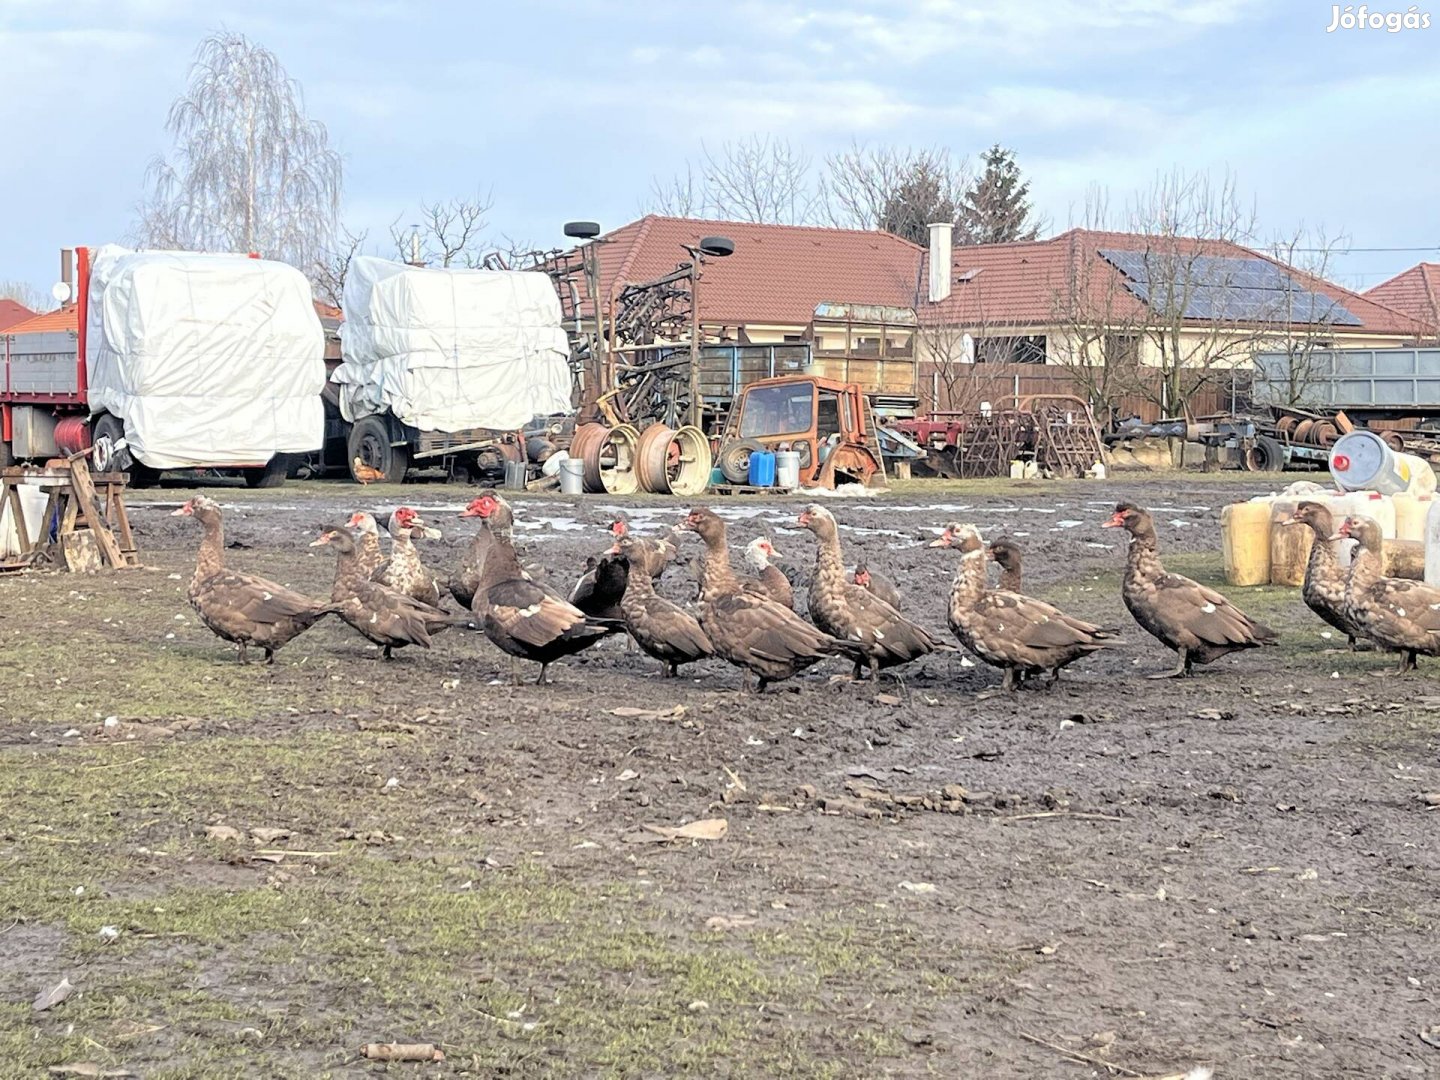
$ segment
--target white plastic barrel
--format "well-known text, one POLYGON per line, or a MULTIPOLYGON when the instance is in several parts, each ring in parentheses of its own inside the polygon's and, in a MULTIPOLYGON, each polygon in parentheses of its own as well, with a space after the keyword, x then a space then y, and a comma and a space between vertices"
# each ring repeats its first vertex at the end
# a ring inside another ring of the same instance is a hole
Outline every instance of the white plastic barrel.
POLYGON ((800 454, 795 451, 783 451, 776 451, 776 486, 783 489, 794 489, 799 487, 800 481, 800 454))
MULTIPOLYGON (((34 486, 22 484, 18 488, 27 537, 33 543, 38 539, 43 527, 43 518, 49 499, 47 493, 34 486)), ((11 558, 21 554, 19 536, 7 501, 0 509, 0 557, 11 558)))
POLYGON ((1434 499, 1431 503, 1427 518, 1425 542, 1425 562, 1424 581, 1429 585, 1440 587, 1440 499, 1434 499))
POLYGON ((1330 471, 1338 486, 1347 491, 1371 490, 1390 495, 1402 492, 1417 494, 1433 493, 1436 489, 1436 477, 1429 463, 1413 455, 1397 453, 1376 433, 1366 430, 1356 430, 1341 436, 1331 448, 1329 463, 1330 471))
POLYGON ((560 462, 559 471, 560 489, 562 493, 569 495, 581 495, 584 490, 585 462, 580 458, 567 457, 560 462))
POLYGON ((1383 539, 1392 540, 1396 538, 1397 519, 1392 497, 1375 491, 1356 491, 1334 495, 1328 504, 1337 527, 1345 516, 1364 516, 1375 520, 1380 527, 1383 539))

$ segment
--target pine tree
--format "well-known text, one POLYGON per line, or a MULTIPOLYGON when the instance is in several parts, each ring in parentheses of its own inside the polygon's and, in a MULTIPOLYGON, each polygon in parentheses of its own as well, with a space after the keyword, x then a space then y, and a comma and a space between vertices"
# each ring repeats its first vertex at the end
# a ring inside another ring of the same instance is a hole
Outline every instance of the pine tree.
POLYGON ((1029 184, 1022 174, 1012 151, 996 144, 980 157, 985 169, 961 198, 957 219, 957 237, 968 243, 995 243, 1036 239, 1039 230, 1031 215, 1032 209, 1028 198, 1029 184))
POLYGON ((928 243, 929 224, 934 222, 953 221, 956 215, 956 205, 944 172, 925 156, 913 161, 907 172, 887 196, 878 223, 878 228, 923 246, 928 243))

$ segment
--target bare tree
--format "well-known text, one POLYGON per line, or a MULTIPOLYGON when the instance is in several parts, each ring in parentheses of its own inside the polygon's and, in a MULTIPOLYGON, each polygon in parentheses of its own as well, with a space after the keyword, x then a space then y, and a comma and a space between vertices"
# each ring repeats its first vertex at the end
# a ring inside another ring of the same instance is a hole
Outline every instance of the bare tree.
POLYGON ((650 195, 642 205, 642 210, 686 217, 704 215, 749 222, 773 224, 807 224, 815 221, 822 197, 813 179, 810 155, 783 139, 767 135, 755 135, 745 141, 727 142, 714 152, 702 145, 702 159, 698 168, 687 161, 684 171, 667 180, 652 179, 650 195))
POLYGON ((704 174, 697 175, 692 165, 687 161, 683 173, 676 173, 668 182, 656 177, 652 178, 648 198, 641 203, 641 213, 656 213, 672 217, 699 218, 706 216, 710 209, 704 174))
POLYGON ((361 251, 368 238, 368 229, 354 234, 346 226, 341 226, 332 248, 315 264, 311 277, 318 298, 333 307, 342 307, 344 284, 353 260, 361 251))
POLYGON ((811 157, 802 150, 779 138, 756 135, 745 141, 723 144, 718 153, 704 149, 705 192, 716 213, 724 218, 760 223, 805 224, 813 221, 818 198, 811 182, 811 157))
POLYGON ((41 313, 52 310, 55 304, 50 294, 25 281, 15 279, 0 281, 0 299, 12 300, 34 312, 41 313))
POLYGON ((826 158, 824 189, 826 219, 838 227, 885 230, 922 244, 927 241, 929 223, 954 220, 959 201, 968 184, 969 172, 966 161, 941 148, 916 150, 857 144, 826 158))
POLYGON ((1083 231, 1070 233, 1062 279, 1051 282, 1052 321, 1061 333, 1052 335, 1049 346, 1056 360, 1065 366, 1086 395, 1101 426, 1107 426, 1119 419, 1121 397, 1140 392, 1144 377, 1140 356, 1147 310, 1125 285, 1123 275, 1100 257, 1085 233, 1104 226, 1108 198, 1103 190, 1094 189, 1087 198, 1083 231))
POLYGON ((391 237, 399 257, 404 261, 447 268, 457 264, 467 268, 480 267, 485 255, 482 244, 484 233, 488 225, 487 215, 493 204, 492 197, 488 194, 421 204, 418 223, 407 228, 400 225, 404 217, 397 217, 390 227, 391 237))
POLYGON ((330 147, 325 126, 304 113, 302 92, 272 53, 239 34, 223 32, 207 37, 198 48, 187 91, 173 103, 165 126, 176 142, 170 158, 155 158, 147 172, 147 192, 137 230, 141 244, 194 250, 256 252, 306 269, 316 266, 331 246, 340 200, 342 168, 341 156, 330 147))
POLYGON ((1258 342, 1272 329, 1239 292, 1243 286, 1224 259, 1237 257, 1231 245, 1247 245, 1255 235, 1255 210, 1243 203, 1232 175, 1214 183, 1207 175, 1175 172, 1157 177, 1151 188, 1135 197, 1126 211, 1130 230, 1143 238, 1130 254, 1140 261, 1130 268, 1141 276, 1146 310, 1143 333, 1159 378, 1145 383, 1142 391, 1166 413, 1189 412, 1189 399, 1222 372, 1251 356, 1258 342))
POLYGON ((1337 252, 1349 246, 1349 237, 1327 233, 1323 226, 1308 227, 1303 222, 1290 233, 1276 236, 1267 247, 1267 253, 1294 273, 1290 277, 1295 287, 1285 289, 1277 299, 1272 319, 1283 336, 1272 344, 1285 354, 1285 405, 1298 406, 1305 402, 1311 381, 1318 372, 1318 352, 1333 346, 1334 327, 1344 308, 1340 302, 1331 300, 1315 287, 1329 278, 1337 252))

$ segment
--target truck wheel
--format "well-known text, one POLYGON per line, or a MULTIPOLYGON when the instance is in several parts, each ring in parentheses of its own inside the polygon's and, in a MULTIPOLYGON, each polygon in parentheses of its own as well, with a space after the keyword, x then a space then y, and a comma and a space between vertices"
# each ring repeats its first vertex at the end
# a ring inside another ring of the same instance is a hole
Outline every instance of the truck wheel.
POLYGON ((274 488, 284 485, 289 469, 288 455, 276 453, 264 467, 244 470, 243 476, 247 486, 251 488, 264 489, 274 488))
POLYGON ((1283 445, 1277 440, 1268 436, 1257 435, 1253 446, 1245 451, 1243 461, 1246 470, 1261 472, 1279 472, 1284 468, 1285 458, 1283 445))
POLYGON ((720 450, 716 463, 721 470, 727 481, 733 484, 744 485, 749 483, 749 460, 752 453, 765 450, 763 444, 753 438, 728 441, 720 450))
POLYGON ((138 489, 156 486, 160 477, 160 472, 138 461, 127 447, 117 451, 113 449, 124 437, 123 424, 119 419, 108 413, 100 416, 94 424, 92 443, 94 450, 91 461, 95 472, 124 472, 128 474, 128 487, 138 489))
POLYGON ((386 482, 402 483, 410 462, 408 448, 404 446, 392 446, 386 425, 379 417, 364 417, 354 424, 347 441, 348 463, 352 478, 359 483, 360 477, 355 475, 355 462, 358 458, 363 464, 383 474, 386 482))

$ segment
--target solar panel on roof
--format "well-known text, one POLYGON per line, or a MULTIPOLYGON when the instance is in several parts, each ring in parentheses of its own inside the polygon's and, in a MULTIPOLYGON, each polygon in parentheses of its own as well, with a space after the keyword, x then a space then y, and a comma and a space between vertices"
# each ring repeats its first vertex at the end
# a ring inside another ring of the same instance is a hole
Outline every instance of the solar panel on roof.
POLYGON ((1180 306, 1184 318, 1208 321, 1276 322, 1360 326, 1362 321, 1335 299, 1304 287, 1281 266, 1260 258, 1210 256, 1150 251, 1103 249, 1098 253, 1126 277, 1126 287, 1146 305, 1163 312, 1180 306))

